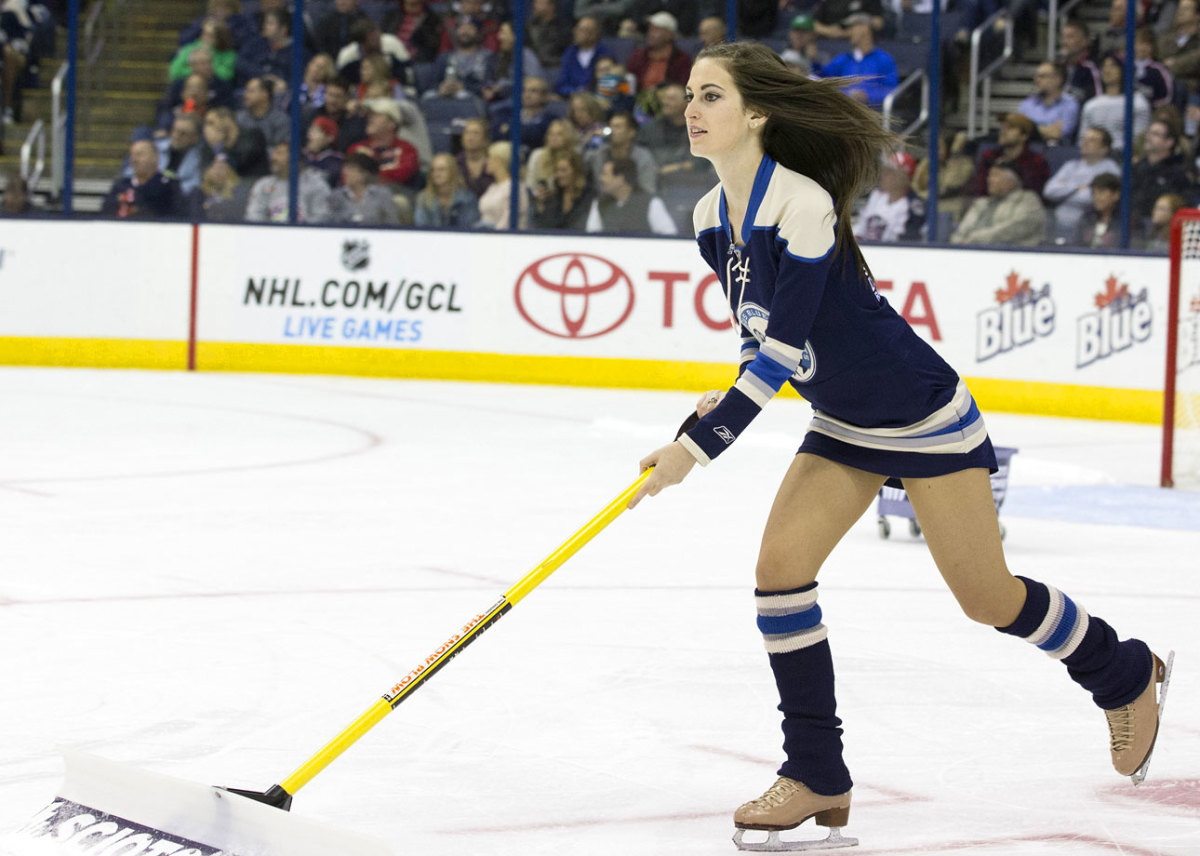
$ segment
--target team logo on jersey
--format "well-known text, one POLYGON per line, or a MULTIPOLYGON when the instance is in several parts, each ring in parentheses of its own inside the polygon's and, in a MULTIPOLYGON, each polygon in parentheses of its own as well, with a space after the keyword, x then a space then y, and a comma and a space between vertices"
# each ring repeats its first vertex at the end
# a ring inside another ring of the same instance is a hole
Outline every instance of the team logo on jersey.
MULTIPOLYGON (((738 320, 742 327, 750 331, 760 345, 766 341, 766 333, 770 314, 760 306, 750 303, 744 303, 739 306, 738 320)), ((814 350, 810 340, 806 340, 801 351, 800 362, 792 377, 796 382, 804 383, 812 380, 815 375, 817 363, 814 350)))
POLYGON ((1076 366, 1081 368, 1150 340, 1153 328, 1153 311, 1148 299, 1148 291, 1144 287, 1138 294, 1131 293, 1128 283, 1121 283, 1116 276, 1110 275, 1105 282, 1105 289, 1094 296, 1095 311, 1077 318, 1076 345, 1076 366))
POLYGON ((628 275, 619 267, 607 259, 592 254, 572 252, 544 257, 532 263, 519 275, 515 287, 514 296, 518 312, 525 321, 542 332, 555 337, 578 339, 599 337, 613 331, 627 320, 634 308, 634 287, 628 275))

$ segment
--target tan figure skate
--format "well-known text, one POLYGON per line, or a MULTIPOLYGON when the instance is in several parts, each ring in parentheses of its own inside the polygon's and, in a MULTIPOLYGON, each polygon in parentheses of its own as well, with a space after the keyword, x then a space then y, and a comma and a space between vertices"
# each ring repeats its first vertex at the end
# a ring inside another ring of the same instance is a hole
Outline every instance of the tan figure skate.
POLYGON ((1136 786, 1145 779, 1156 740, 1162 716, 1175 653, 1170 651, 1165 663, 1152 653, 1153 670, 1147 688, 1132 702, 1117 709, 1105 711, 1110 731, 1110 747, 1113 766, 1120 774, 1130 776, 1136 786))
POLYGON ((781 777, 760 797, 744 804, 735 811, 734 820, 736 829, 733 840, 738 849, 743 851, 780 852, 831 849, 856 846, 858 839, 842 837, 841 830, 848 822, 851 792, 833 796, 825 796, 814 793, 802 783, 786 777, 781 777), (818 825, 829 827, 829 836, 824 839, 788 841, 781 840, 779 833, 798 826, 811 818, 818 825), (766 840, 761 842, 744 842, 743 837, 747 830, 761 830, 767 833, 766 840))

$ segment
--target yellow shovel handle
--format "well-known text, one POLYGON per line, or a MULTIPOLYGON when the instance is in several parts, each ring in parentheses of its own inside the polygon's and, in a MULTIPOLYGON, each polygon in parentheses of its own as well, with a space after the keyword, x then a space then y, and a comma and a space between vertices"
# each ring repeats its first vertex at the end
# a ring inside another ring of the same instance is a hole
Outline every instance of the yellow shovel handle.
POLYGON ((293 795, 372 728, 434 674, 539 585, 626 509, 628 503, 653 471, 648 469, 601 511, 505 593, 500 600, 471 619, 419 665, 395 684, 356 720, 278 785, 289 795, 293 795))

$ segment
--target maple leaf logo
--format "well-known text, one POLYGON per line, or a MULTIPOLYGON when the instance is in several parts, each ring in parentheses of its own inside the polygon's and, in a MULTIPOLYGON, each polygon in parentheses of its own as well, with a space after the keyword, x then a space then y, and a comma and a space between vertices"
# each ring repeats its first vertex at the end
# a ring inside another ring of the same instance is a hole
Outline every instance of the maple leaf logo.
POLYGON ((1020 275, 1014 270, 1007 275, 1005 287, 996 290, 995 299, 998 304, 1004 304, 1022 295, 1027 295, 1031 293, 1030 281, 1027 279, 1021 280, 1020 275))
POLYGON ((1105 282, 1106 290, 1095 295, 1095 304, 1098 309, 1103 308, 1117 302, 1127 302, 1129 297, 1129 288, 1127 283, 1120 283, 1115 276, 1110 275, 1105 282))

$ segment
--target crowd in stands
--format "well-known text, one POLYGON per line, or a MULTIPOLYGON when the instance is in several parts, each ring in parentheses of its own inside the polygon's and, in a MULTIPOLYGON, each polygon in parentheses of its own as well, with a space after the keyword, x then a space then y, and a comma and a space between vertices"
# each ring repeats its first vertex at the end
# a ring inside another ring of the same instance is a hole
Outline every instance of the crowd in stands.
MULTIPOLYGON (((686 126, 686 82, 695 53, 727 38, 724 0, 530 0, 521 57, 508 0, 310 0, 303 33, 295 34, 287 0, 208 0, 205 13, 179 32, 177 52, 164 60, 164 93, 153 120, 134 132, 126 163, 103 204, 104 215, 120 218, 186 218, 211 221, 286 222, 289 218, 289 171, 293 122, 300 131, 298 219, 306 223, 353 223, 465 229, 509 229, 512 188, 516 186, 520 228, 689 235, 692 205, 716 180, 708 161, 691 157, 686 126), (519 173, 511 175, 516 68, 522 66, 519 173), (289 90, 296 46, 304 69, 298 93, 289 90)), ((1125 0, 1113 0, 1108 25, 1094 29, 1075 17, 1060 22, 1060 59, 1038 64, 1028 97, 999 121, 995 137, 971 140, 952 131, 937 139, 939 239, 960 243, 1119 247, 1120 163, 1125 142, 1123 76, 1125 0)), ((1200 136, 1200 0, 1137 3, 1133 121, 1132 246, 1162 250, 1171 213, 1200 200, 1196 168, 1200 136)), ((739 5, 739 36, 764 38, 799 75, 853 79, 842 90, 876 109, 914 66, 893 41, 902 14, 928 10, 931 0, 744 0, 739 5)), ((854 234, 867 241, 919 241, 927 238, 930 158, 916 146, 880 164, 878 187, 859 202, 854 234)), ((0 22, 7 106, 12 53, 33 45, 33 18, 9 14, 10 5, 32 10, 35 0, 2 0, 0 22)), ((953 63, 966 31, 1000 6, 993 0, 950 0, 961 26, 950 31, 943 55, 953 63)), ((1037 25, 1036 2, 1008 4, 1022 33, 1037 25)), ((22 209, 21 184, 9 183, 22 209)))

